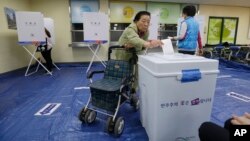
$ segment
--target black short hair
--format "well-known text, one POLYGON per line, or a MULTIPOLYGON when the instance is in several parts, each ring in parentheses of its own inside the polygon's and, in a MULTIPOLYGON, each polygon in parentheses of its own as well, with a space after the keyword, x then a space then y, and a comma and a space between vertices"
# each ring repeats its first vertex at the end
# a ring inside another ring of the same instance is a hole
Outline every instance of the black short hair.
POLYGON ((195 16, 196 12, 196 10, 195 6, 191 5, 187 5, 189 6, 185 6, 182 11, 182 13, 187 15, 188 16, 193 16, 191 17, 195 16))
POLYGON ((141 16, 146 15, 150 16, 150 13, 147 11, 139 11, 134 18, 134 20, 132 21, 136 22, 140 20, 141 16))
POLYGON ((51 38, 51 35, 47 28, 45 28, 45 32, 48 37, 51 38))

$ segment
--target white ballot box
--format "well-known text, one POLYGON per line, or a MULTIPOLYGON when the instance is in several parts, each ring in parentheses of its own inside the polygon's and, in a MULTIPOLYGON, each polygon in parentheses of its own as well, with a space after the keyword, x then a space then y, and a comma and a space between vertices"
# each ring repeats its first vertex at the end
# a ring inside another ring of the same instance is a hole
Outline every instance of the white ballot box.
POLYGON ((146 55, 140 55, 138 63, 139 69, 139 78, 140 104, 140 116, 142 124, 148 135, 150 141, 199 141, 198 133, 198 129, 202 122, 206 121, 210 121, 210 117, 215 89, 217 73, 219 73, 218 66, 218 61, 197 56, 181 54, 163 55, 163 53, 150 53, 146 55))

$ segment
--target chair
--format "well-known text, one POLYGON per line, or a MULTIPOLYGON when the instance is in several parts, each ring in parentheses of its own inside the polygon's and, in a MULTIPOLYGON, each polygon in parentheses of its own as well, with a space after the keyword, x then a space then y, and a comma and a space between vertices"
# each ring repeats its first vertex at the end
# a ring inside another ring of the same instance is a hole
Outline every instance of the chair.
POLYGON ((237 57, 241 47, 239 46, 230 46, 230 51, 231 49, 228 60, 235 60, 239 57, 237 57))
POLYGON ((213 58, 218 58, 222 57, 222 53, 223 53, 224 46, 222 46, 218 45, 220 46, 215 46, 213 50, 213 58))
POLYGON ((211 47, 205 47, 207 46, 203 47, 203 56, 206 58, 213 58, 213 48, 211 47))
POLYGON ((246 55, 245 61, 249 66, 250 62, 250 48, 248 52, 246 55))
POLYGON ((250 51, 250 47, 248 46, 242 46, 239 51, 237 55, 238 61, 242 62, 243 63, 248 64, 248 63, 250 59, 249 57, 250 57, 249 55, 250 51))

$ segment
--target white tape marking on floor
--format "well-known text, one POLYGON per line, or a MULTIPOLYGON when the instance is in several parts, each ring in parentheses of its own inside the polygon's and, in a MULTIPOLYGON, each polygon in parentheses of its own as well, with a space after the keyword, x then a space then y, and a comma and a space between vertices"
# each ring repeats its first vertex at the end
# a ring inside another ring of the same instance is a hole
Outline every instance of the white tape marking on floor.
POLYGON ((47 105, 45 106, 41 109, 34 115, 38 116, 47 115, 51 115, 54 111, 60 107, 61 103, 47 103, 49 104, 45 104, 47 105))
POLYGON ((230 75, 221 75, 216 78, 229 78, 233 76, 230 75))
POLYGON ((230 92, 225 95, 227 95, 234 98, 241 100, 245 102, 250 102, 250 97, 240 94, 234 92, 230 92))
POLYGON ((85 89, 89 89, 89 87, 75 87, 74 89, 76 90, 85 89))

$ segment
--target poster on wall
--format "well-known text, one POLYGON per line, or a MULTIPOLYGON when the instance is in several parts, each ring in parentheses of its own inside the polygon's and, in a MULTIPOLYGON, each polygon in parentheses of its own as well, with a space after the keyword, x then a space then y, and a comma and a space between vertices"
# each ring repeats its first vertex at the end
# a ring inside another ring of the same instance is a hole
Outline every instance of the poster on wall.
POLYGON ((147 10, 152 14, 154 14, 159 15, 160 21, 159 21, 160 23, 173 24, 177 24, 178 20, 178 17, 179 19, 181 13, 180 8, 180 4, 165 3, 153 2, 149 2, 148 4, 148 8, 147 10))
POLYGON ((50 18, 46 17, 48 18, 44 18, 44 25, 46 29, 50 32, 51 36, 51 40, 53 45, 55 45, 55 40, 54 25, 54 20, 51 18, 50 18))
POLYGON ((99 5, 98 0, 71 0, 71 22, 74 23, 82 23, 83 19, 83 13, 86 12, 98 12, 99 10, 99 5))
POLYGON ((158 39, 158 34, 159 20, 159 15, 152 15, 151 13, 151 17, 149 29, 149 35, 148 39, 151 40, 158 39))
POLYGON ((32 44, 33 41, 45 42, 45 38, 44 21, 43 14, 40 12, 34 12, 18 11, 20 12, 16 12, 16 19, 18 36, 18 40, 20 44, 32 44))
POLYGON ((110 3, 110 19, 112 23, 131 23, 133 20, 136 13, 140 11, 145 11, 146 9, 146 3, 144 2, 119 2, 113 1, 111 2, 110 3))
POLYGON ((7 21, 8 29, 16 29, 17 28, 16 25, 16 19, 15 10, 13 9, 8 7, 4 7, 4 11, 7 21))
POLYGON ((84 40, 85 42, 102 41, 107 41, 109 36, 109 22, 108 17, 105 13, 95 12, 84 12, 83 15, 83 20, 84 18, 83 25, 85 30, 84 31, 84 40), (96 18, 97 17, 99 18, 96 18))

